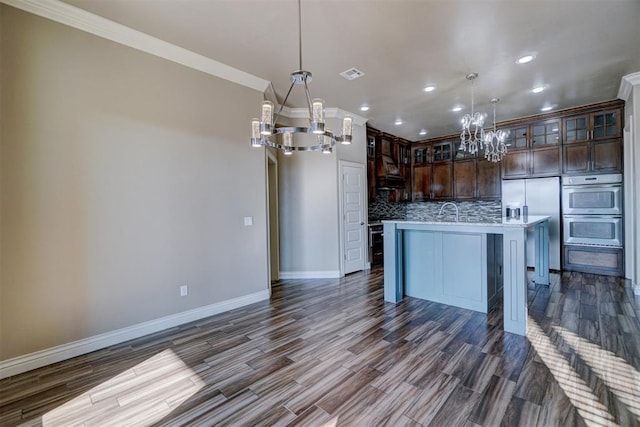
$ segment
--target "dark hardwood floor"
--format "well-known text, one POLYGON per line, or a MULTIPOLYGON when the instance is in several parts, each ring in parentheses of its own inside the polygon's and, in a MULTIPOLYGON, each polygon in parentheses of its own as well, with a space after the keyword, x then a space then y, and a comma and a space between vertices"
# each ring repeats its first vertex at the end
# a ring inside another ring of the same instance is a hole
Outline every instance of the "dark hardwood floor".
POLYGON ((554 274, 551 287, 528 285, 530 332, 526 338, 503 332, 501 309, 485 314, 410 298, 396 305, 382 301, 382 269, 357 273, 340 280, 286 280, 274 284, 272 299, 15 376, 0 381, 0 425, 77 425, 344 425, 525 426, 640 425, 640 333, 638 302, 622 279, 578 273, 554 274))

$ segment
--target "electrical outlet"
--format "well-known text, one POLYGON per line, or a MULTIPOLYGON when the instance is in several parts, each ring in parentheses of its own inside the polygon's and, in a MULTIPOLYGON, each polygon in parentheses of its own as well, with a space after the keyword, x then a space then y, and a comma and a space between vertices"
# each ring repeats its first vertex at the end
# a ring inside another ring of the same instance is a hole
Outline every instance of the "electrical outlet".
POLYGON ((180 287, 180 296, 183 297, 188 295, 188 287, 187 285, 183 285, 181 286, 180 287))

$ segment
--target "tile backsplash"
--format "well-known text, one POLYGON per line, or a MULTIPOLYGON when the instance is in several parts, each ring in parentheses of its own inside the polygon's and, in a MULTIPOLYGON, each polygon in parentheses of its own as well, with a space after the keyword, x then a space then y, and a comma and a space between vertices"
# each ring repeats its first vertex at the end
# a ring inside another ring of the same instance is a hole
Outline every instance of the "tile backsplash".
MULTIPOLYGON (((469 201, 456 201, 455 203, 458 207, 460 217, 473 217, 485 220, 500 220, 501 216, 501 202, 498 200, 471 200, 469 201)), ((405 219, 410 220, 428 220, 438 215, 442 206, 446 202, 416 202, 406 204, 406 208, 405 219)), ((447 207, 443 213, 454 215, 456 211, 451 207, 447 207)))
MULTIPOLYGON (((374 202, 370 202, 368 216, 370 222, 385 219, 429 220, 438 215, 442 206, 446 202, 423 202, 401 203, 390 203, 388 200, 388 193, 380 191, 374 202)), ((482 219, 500 220, 501 216, 501 200, 471 200, 469 201, 456 201, 459 211, 460 217, 474 217, 482 219)), ((454 214, 454 209, 449 206, 446 210, 446 214, 454 214)))
POLYGON ((379 190, 374 201, 369 203, 368 212, 368 216, 369 222, 385 219, 405 219, 406 215, 406 209, 407 203, 391 203, 388 201, 389 191, 379 190))

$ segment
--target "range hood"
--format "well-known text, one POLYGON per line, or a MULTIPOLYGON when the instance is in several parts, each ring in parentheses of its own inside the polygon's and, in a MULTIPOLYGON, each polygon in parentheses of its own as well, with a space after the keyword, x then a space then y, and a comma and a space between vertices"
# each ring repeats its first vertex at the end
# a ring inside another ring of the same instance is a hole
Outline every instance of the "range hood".
POLYGON ((391 157, 387 155, 381 155, 377 163, 376 178, 377 189, 386 189, 405 188, 405 181, 398 168, 391 157))

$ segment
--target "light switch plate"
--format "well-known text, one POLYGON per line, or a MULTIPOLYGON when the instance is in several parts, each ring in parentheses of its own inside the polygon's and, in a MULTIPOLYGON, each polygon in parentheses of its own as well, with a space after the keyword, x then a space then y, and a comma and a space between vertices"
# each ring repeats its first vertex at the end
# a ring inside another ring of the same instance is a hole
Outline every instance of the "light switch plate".
POLYGON ((252 226, 253 224, 253 217, 251 216, 246 216, 248 217, 244 217, 244 226, 252 226))

